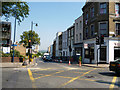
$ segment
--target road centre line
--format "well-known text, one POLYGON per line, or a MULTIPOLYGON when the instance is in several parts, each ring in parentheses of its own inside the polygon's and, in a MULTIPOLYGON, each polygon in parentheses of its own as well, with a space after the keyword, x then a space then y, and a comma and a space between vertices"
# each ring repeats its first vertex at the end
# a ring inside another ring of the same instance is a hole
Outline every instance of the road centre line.
POLYGON ((62 87, 74 81, 87 74, 91 72, 96 69, 95 67, 93 70, 89 70, 89 71, 84 73, 80 76, 74 77, 76 78, 73 78, 67 82, 61 85, 60 87, 62 87))
POLYGON ((111 84, 109 87, 109 90, 113 90, 117 77, 118 76, 114 76, 111 84))

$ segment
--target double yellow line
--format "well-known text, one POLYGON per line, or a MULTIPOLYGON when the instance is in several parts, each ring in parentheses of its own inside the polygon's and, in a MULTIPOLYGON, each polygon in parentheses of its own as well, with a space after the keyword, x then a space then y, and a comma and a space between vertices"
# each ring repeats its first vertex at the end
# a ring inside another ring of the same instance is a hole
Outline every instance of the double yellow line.
MULTIPOLYGON (((62 87, 74 81, 87 74, 93 71, 94 70, 91 70, 89 71, 84 73, 80 76, 73 78, 67 82, 61 85, 60 87, 62 87)), ((95 71, 96 68, 94 68, 95 71)))
POLYGON ((113 90, 117 77, 118 76, 114 76, 112 82, 113 83, 109 86, 109 90, 113 90))
POLYGON ((30 79, 32 82, 32 87, 35 88, 36 88, 34 81, 35 81, 32 74, 31 70, 28 68, 28 72, 30 79))

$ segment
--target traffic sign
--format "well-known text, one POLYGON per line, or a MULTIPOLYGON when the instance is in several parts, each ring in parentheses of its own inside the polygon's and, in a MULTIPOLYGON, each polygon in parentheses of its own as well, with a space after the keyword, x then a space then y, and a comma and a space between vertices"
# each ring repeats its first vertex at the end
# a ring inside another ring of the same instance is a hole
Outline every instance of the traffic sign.
POLYGON ((18 46, 16 44, 12 44, 11 46, 18 46))

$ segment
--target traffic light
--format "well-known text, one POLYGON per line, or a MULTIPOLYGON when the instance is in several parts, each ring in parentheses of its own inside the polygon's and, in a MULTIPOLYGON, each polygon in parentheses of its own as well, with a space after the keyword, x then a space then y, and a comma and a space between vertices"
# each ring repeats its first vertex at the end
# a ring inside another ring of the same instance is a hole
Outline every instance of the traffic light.
POLYGON ((28 46, 25 48, 32 48, 31 44, 31 40, 28 41, 28 46))
POLYGON ((102 34, 100 39, 102 40, 100 40, 102 45, 103 43, 104 45, 104 34, 103 36, 102 34))
POLYGON ((99 42, 99 37, 100 36, 96 37, 96 45, 97 45, 101 44, 99 42))

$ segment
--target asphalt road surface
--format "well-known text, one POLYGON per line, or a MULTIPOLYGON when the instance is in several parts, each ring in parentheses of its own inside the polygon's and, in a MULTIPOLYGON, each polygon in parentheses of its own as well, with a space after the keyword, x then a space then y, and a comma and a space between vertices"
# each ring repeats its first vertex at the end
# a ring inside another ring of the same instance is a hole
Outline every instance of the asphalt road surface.
POLYGON ((80 67, 73 65, 69 65, 64 63, 48 62, 44 62, 43 60, 39 59, 37 59, 37 66, 32 67, 28 68, 24 67, 20 68, 2 68, 2 88, 106 88, 112 90, 115 88, 120 88, 120 84, 119 80, 120 80, 118 76, 116 76, 114 72, 110 72, 108 68, 100 68, 86 67, 84 66, 80 67))

